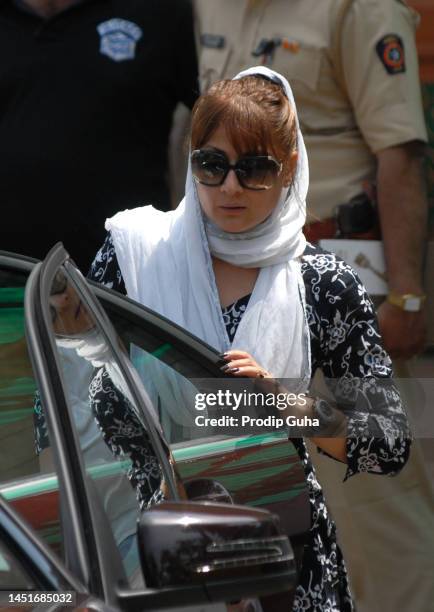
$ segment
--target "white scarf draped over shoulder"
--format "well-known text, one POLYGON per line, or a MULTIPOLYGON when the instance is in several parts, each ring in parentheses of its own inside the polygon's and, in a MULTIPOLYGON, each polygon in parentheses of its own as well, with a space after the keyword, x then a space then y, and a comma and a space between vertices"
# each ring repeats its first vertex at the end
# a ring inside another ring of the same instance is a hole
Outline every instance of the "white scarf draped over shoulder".
MULTIPOLYGON (((222 353, 232 347, 249 352, 261 366, 278 378, 299 379, 301 388, 306 388, 311 376, 310 339, 306 313, 304 282, 301 274, 300 259, 306 244, 302 230, 306 214, 306 198, 309 180, 308 160, 302 135, 298 126, 298 163, 292 186, 284 189, 272 215, 258 226, 247 232, 234 234, 224 232, 208 221, 203 215, 189 164, 186 185, 186 194, 177 209, 166 213, 147 206, 121 212, 106 221, 106 229, 111 232, 119 265, 129 297, 156 311, 189 331, 222 353), (237 266, 261 268, 254 289, 231 345, 225 326, 212 266, 212 255, 237 266)), ((280 80, 291 105, 295 106, 291 89, 285 78, 261 65, 240 73, 235 78, 255 74, 280 80)))

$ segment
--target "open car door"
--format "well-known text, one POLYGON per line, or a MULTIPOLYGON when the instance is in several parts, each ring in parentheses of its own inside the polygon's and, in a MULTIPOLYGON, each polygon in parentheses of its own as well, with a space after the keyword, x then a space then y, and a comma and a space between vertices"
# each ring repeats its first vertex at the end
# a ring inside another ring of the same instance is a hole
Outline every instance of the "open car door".
MULTIPOLYGON (((26 285, 25 314, 27 345, 36 382, 35 419, 41 466, 49 475, 44 484, 56 493, 62 537, 59 547, 65 566, 101 605, 124 610, 186 605, 188 610, 210 610, 211 603, 293 589, 296 582, 295 559, 287 538, 281 534, 275 518, 267 512, 232 506, 187 502, 174 458, 160 425, 161 405, 153 402, 129 356, 137 358, 136 368, 144 363, 140 345, 132 347, 118 335, 98 300, 61 245, 52 250, 43 263, 35 266, 26 285), (163 537, 171 529, 172 539, 163 537), (231 559, 224 558, 229 550, 231 559)), ((155 370, 146 363, 146 381, 155 383, 155 370)), ((9 497, 17 501, 17 489, 12 494, 9 486, 9 497)))

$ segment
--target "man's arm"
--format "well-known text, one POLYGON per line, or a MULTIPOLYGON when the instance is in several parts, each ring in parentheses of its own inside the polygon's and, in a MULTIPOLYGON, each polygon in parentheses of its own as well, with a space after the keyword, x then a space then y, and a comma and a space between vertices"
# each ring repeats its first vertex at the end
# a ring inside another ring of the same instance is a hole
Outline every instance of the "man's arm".
MULTIPOLYGON (((377 193, 379 212, 383 237, 389 290, 401 294, 424 294, 422 279, 427 230, 427 201, 423 171, 423 144, 414 141, 403 145, 387 148, 378 152, 377 193)), ((423 350, 426 331, 426 314, 424 309, 419 312, 407 312, 385 301, 379 308, 378 315, 380 329, 386 349, 393 358, 408 358, 423 350)))
MULTIPOLYGON (((422 294, 422 262, 425 240, 427 206, 421 164, 422 145, 427 139, 422 100, 415 35, 418 21, 416 14, 405 3, 394 0, 351 0, 341 30, 341 58, 346 89, 353 108, 357 124, 370 150, 375 154, 378 165, 377 176, 377 196, 385 250, 386 264, 390 290, 402 294, 409 293, 422 294), (346 53, 349 48, 358 49, 359 53, 346 53)), ((406 312, 386 302, 379 307, 378 316, 385 347, 392 357, 408 358, 423 348, 425 331, 424 314, 406 312)))

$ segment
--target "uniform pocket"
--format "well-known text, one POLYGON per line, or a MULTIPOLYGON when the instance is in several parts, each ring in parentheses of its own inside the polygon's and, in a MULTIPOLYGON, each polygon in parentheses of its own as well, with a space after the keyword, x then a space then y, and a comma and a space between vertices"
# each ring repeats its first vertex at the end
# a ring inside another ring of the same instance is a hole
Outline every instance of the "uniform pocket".
POLYGON ((307 88, 311 93, 317 90, 319 81, 323 56, 323 50, 318 47, 310 46, 296 41, 292 41, 286 44, 290 48, 285 48, 285 40, 275 51, 272 65, 270 67, 284 75, 296 91, 300 87, 307 88))

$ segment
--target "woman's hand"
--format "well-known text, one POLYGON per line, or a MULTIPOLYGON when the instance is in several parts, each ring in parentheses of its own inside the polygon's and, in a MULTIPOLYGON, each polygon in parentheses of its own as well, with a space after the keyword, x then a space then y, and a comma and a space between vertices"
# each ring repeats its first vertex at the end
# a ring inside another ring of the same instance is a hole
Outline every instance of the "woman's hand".
POLYGON ((230 350, 219 356, 226 363, 220 368, 223 373, 238 377, 261 378, 273 378, 273 376, 258 364, 252 356, 247 352, 234 349, 236 350, 230 350))
MULTIPOLYGON (((265 391, 270 391, 284 393, 288 391, 276 381, 267 381, 263 379, 273 379, 272 375, 261 367, 249 353, 239 350, 230 350, 220 356, 226 363, 220 368, 225 374, 229 374, 235 377, 241 377, 258 378, 263 381, 260 385, 265 391), (267 389, 268 385, 273 385, 273 389, 267 389)), ((342 430, 336 432, 336 437, 312 437, 312 442, 325 451, 330 455, 345 463, 347 462, 346 438, 346 418, 342 415, 342 430)), ((307 398, 308 400, 299 405, 294 405, 288 406, 288 409, 279 413, 283 416, 293 415, 299 417, 308 416, 311 418, 316 418, 312 411, 314 400, 311 398, 307 398)))

